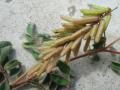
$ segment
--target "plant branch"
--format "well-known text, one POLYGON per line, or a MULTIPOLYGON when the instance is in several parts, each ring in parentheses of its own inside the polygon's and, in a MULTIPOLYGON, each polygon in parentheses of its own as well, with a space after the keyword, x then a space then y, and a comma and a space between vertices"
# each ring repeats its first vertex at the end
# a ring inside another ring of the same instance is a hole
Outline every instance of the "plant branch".
POLYGON ((119 38, 115 40, 104 48, 101 48, 94 51, 89 51, 76 57, 70 59, 70 61, 73 61, 79 58, 86 57, 84 56, 92 55, 99 52, 108 52, 118 54, 120 54, 120 52, 110 50, 106 50, 109 48, 118 41, 120 40, 120 38, 119 38))

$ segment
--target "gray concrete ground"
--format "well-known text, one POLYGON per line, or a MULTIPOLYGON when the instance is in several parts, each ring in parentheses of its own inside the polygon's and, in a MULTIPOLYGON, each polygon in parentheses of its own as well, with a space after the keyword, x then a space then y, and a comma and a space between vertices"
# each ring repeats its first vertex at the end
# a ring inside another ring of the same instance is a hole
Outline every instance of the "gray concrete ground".
MULTIPOLYGON (((120 2, 119 0, 0 0, 0 41, 5 40, 11 41, 13 44, 13 46, 16 50, 16 56, 23 64, 26 68, 27 69, 29 69, 32 65, 36 63, 32 55, 22 48, 22 42, 24 38, 24 34, 26 30, 27 23, 30 22, 36 23, 38 27, 39 32, 52 33, 51 30, 55 28, 60 27, 60 20, 59 16, 62 15, 69 15, 78 17, 81 15, 79 9, 84 7, 85 8, 88 2, 89 3, 94 3, 102 5, 110 6, 112 8, 116 7, 120 2)), ((74 88, 71 89, 73 90, 120 90, 120 76, 119 76, 112 72, 110 68, 108 67, 110 63, 108 62, 111 60, 115 60, 108 54, 105 55, 103 54, 100 62, 92 64, 91 63, 88 58, 84 58, 80 61, 78 61, 74 62, 71 66, 77 75, 76 80, 75 78, 74 88)), ((120 36, 120 29, 119 31, 120 23, 120 8, 119 8, 113 12, 113 14, 111 22, 107 31, 108 42, 109 42, 116 38, 120 36)), ((120 45, 119 41, 118 44, 114 44, 116 48, 120 48, 119 43, 120 45)), ((30 89, 33 90, 35 89, 30 89)))

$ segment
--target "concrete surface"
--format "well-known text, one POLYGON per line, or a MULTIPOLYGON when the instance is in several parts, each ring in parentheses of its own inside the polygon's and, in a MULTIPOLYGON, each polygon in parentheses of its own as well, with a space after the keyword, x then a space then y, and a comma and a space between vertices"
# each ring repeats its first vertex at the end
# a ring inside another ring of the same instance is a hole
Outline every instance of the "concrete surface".
MULTIPOLYGON (((26 68, 27 69, 29 69, 32 65, 36 63, 31 54, 22 48, 22 42, 24 38, 24 34, 26 30, 27 23, 29 22, 33 22, 37 24, 39 32, 42 32, 51 33, 51 30, 55 28, 60 27, 60 20, 59 16, 62 15, 69 15, 73 16, 78 17, 81 15, 79 11, 80 8, 86 7, 87 3, 94 3, 102 5, 110 6, 112 8, 116 7, 120 2, 119 0, 0 0, 0 41, 5 40, 12 41, 13 45, 16 50, 16 56, 23 64, 26 68)), ((72 90, 120 90, 120 76, 117 75, 108 67, 110 63, 108 62, 115 59, 110 56, 111 55, 106 53, 107 57, 103 54, 100 62, 92 64, 89 58, 82 58, 81 61, 77 61, 75 62, 71 65, 77 76, 74 83, 72 90)), ((119 31, 120 23, 120 8, 119 8, 113 12, 113 14, 111 22, 107 31, 108 41, 109 42, 116 38, 120 36, 120 29, 119 31)), ((117 48, 120 48, 119 43, 120 45, 120 42, 114 46, 117 48)), ((29 90, 35 90, 33 89, 26 89, 29 90)))

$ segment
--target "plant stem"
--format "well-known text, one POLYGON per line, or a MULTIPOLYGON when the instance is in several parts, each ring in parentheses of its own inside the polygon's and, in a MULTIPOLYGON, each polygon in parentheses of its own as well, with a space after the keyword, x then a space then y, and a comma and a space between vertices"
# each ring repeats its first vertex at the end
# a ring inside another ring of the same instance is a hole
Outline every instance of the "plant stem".
POLYGON ((92 55, 99 52, 108 52, 118 54, 120 54, 120 52, 110 50, 106 50, 109 48, 118 41, 120 40, 120 38, 119 38, 115 40, 104 48, 101 48, 94 51, 89 51, 76 57, 70 59, 70 61, 73 61, 79 58, 86 57, 84 56, 92 55))

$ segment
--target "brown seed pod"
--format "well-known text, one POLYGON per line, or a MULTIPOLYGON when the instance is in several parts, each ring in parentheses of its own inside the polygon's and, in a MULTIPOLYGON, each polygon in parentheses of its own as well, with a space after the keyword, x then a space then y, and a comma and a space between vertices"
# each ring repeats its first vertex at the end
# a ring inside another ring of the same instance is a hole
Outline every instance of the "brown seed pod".
POLYGON ((71 49, 70 51, 66 53, 66 55, 65 59, 66 63, 69 62, 70 57, 71 53, 71 49))
POLYGON ((103 33, 104 33, 104 29, 105 21, 103 20, 101 20, 100 23, 97 34, 96 33, 95 42, 98 43, 99 42, 101 38, 103 33))
POLYGON ((59 48, 55 48, 57 49, 52 52, 48 54, 44 57, 43 56, 43 60, 47 60, 56 55, 57 54, 61 53, 61 52, 63 49, 63 47, 57 47, 59 48))
POLYGON ((71 48, 74 52, 74 48, 75 50, 78 45, 80 46, 82 41, 82 37, 79 37, 79 38, 75 40, 71 48))
POLYGON ((71 50, 71 45, 72 47, 73 42, 71 42, 67 45, 66 46, 61 53, 61 56, 63 56, 68 52, 71 50))
POLYGON ((76 25, 70 22, 68 23, 62 23, 62 25, 66 30, 70 32, 70 31, 73 32, 79 29, 84 27, 84 25, 76 25))
POLYGON ((27 73, 28 77, 29 76, 33 74, 39 70, 41 68, 39 67, 43 67, 41 66, 44 64, 40 63, 36 65, 31 68, 27 73))
POLYGON ((87 16, 89 17, 84 17, 80 19, 76 20, 75 20, 72 22, 76 25, 83 25, 91 23, 97 22, 101 19, 99 17, 95 16, 87 16))
POLYGON ((70 41, 71 40, 71 36, 68 36, 61 38, 55 41, 55 44, 54 42, 53 47, 55 47, 65 44, 65 43, 70 41))
POLYGON ((46 72, 49 73, 51 72, 54 67, 55 67, 59 60, 57 59, 60 57, 56 56, 52 58, 51 59, 48 66, 46 68, 46 72))
POLYGON ((84 51, 87 51, 88 48, 90 43, 91 37, 89 37, 86 41, 84 47, 84 51))
POLYGON ((42 65, 38 71, 36 72, 37 76, 39 76, 44 72, 46 71, 46 67, 47 67, 50 61, 48 60, 49 61, 44 61, 43 65, 42 65))
POLYGON ((86 33, 91 29, 91 26, 87 25, 89 26, 87 26, 83 28, 71 35, 71 39, 74 40, 78 38, 79 37, 80 37, 86 33))
POLYGON ((81 37, 77 39, 76 39, 71 48, 71 49, 73 52, 74 56, 77 56, 81 45, 82 39, 82 37, 81 37))

